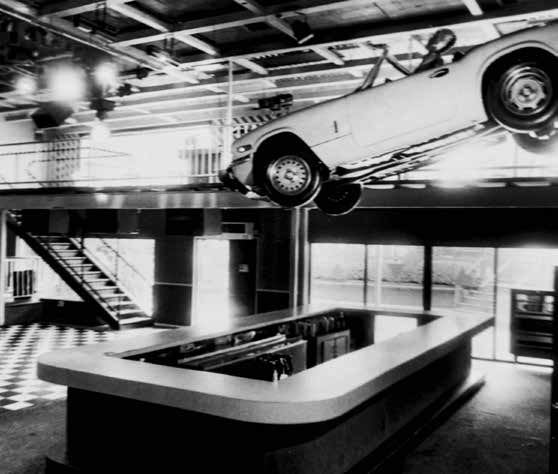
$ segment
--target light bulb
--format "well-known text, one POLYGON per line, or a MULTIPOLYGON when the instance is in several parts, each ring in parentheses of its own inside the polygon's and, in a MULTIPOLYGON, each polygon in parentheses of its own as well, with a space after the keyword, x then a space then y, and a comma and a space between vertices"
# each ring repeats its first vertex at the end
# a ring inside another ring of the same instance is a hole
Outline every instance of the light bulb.
POLYGON ((115 88, 118 84, 118 73, 117 68, 115 64, 110 62, 105 62, 98 65, 95 70, 94 75, 96 80, 102 87, 109 88, 115 88))
POLYGON ((64 102, 74 102, 80 100, 85 94, 85 84, 84 71, 75 67, 67 66, 61 66, 51 70, 48 79, 48 83, 54 100, 64 102))
POLYGON ((36 79, 32 77, 28 76, 22 76, 17 79, 15 84, 16 92, 21 95, 31 95, 36 92, 38 87, 36 79))

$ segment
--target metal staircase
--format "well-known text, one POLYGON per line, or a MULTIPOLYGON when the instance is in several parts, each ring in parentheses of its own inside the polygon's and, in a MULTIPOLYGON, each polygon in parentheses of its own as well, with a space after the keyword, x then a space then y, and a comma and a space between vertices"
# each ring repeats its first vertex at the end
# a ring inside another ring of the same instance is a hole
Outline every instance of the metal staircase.
POLYGON ((16 219, 11 219, 7 222, 11 229, 31 247, 64 281, 71 288, 86 302, 98 309, 98 317, 114 328, 147 326, 152 324, 152 320, 138 305, 118 281, 116 276, 106 268, 81 244, 79 239, 63 236, 41 235, 35 235, 24 230, 16 219))

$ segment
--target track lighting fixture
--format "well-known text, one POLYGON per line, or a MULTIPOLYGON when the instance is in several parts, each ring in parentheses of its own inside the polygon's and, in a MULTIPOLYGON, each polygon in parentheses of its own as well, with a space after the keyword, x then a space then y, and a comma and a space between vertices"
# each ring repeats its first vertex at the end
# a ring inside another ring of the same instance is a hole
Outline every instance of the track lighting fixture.
POLYGON ((292 22, 292 27, 295 38, 300 45, 308 41, 314 37, 314 34, 306 20, 296 20, 292 22))

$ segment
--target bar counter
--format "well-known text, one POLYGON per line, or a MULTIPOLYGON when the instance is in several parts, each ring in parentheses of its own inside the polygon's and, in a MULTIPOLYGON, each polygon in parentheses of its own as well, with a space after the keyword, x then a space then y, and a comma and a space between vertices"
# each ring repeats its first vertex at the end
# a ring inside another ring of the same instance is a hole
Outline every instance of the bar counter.
POLYGON ((56 472, 55 465, 75 466, 75 472, 88 472, 85 466, 104 469, 126 466, 156 466, 162 472, 174 472, 178 446, 183 446, 193 461, 204 459, 208 473, 215 469, 241 469, 245 472, 333 473, 349 471, 432 404, 442 399, 469 377, 471 338, 492 324, 490 316, 465 314, 439 315, 394 309, 335 308, 306 306, 241 318, 227 323, 217 330, 192 327, 161 331, 111 342, 43 354, 39 360, 38 371, 40 379, 68 386, 68 426, 65 460, 50 463, 50 472, 56 472), (284 325, 325 314, 345 314, 351 327, 379 315, 417 318, 417 327, 386 340, 362 347, 347 354, 274 382, 142 362, 133 358, 142 354, 275 325, 284 325), (119 442, 119 450, 108 449, 112 460, 101 461, 92 445, 100 436, 104 445, 119 442), (112 459, 124 447, 135 449, 143 447, 150 452, 135 459, 112 459), (177 428, 185 434, 180 442, 169 433, 177 428), (209 429, 213 435, 201 434, 209 429))

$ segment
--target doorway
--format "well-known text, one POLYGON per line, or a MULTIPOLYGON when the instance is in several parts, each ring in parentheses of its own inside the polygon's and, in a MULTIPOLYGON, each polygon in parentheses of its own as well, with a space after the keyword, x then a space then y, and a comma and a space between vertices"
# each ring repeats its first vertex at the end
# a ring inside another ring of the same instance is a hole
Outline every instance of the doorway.
POLYGON ((239 239, 207 238, 195 238, 194 300, 193 298, 192 325, 217 329, 234 317, 249 315, 255 313, 256 275, 257 241, 253 239, 239 239))

